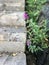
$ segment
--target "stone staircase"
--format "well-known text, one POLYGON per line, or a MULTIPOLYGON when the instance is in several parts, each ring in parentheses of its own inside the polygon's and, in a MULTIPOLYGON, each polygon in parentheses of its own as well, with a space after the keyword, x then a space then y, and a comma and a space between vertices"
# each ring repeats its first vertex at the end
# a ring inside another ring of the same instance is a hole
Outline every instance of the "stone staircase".
POLYGON ((25 0, 0 0, 0 65, 26 65, 26 57, 24 51, 25 53, 25 49, 26 37, 26 30, 24 16, 23 18, 25 4, 25 0))

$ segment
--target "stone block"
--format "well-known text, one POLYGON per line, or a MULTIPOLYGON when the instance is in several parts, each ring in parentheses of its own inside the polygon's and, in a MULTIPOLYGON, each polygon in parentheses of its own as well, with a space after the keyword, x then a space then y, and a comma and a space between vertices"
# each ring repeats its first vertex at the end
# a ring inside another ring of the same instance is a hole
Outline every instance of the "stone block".
POLYGON ((9 26, 2 26, 4 27, 0 26, 0 33, 3 33, 1 32, 6 33, 10 33, 8 32, 13 33, 17 33, 15 32, 19 33, 23 32, 21 33, 26 33, 26 27, 22 27, 16 26, 12 27, 14 26, 7 27, 9 26))
POLYGON ((25 43, 23 42, 15 42, 11 41, 11 42, 6 41, 2 42, 4 41, 0 41, 0 53, 3 52, 9 52, 10 53, 15 52, 13 53, 17 52, 16 53, 20 52, 24 52, 25 50, 25 43))
POLYGON ((25 9, 25 5, 21 3, 5 3, 6 7, 5 8, 6 11, 14 11, 12 12, 20 11, 24 11, 25 9))
POLYGON ((14 56, 7 54, 3 54, 1 58, 0 56, 0 65, 26 65, 26 57, 24 53, 19 53, 18 55, 14 56))
POLYGON ((26 33, 16 33, 18 32, 14 33, 9 33, 11 32, 8 33, 4 32, 6 33, 1 32, 3 33, 0 33, 0 41, 4 41, 2 42, 6 41, 10 41, 21 42, 25 43, 26 41, 26 33))
POLYGON ((25 3, 25 0, 0 0, 0 3, 16 3, 20 2, 21 3, 25 3))
POLYGON ((20 11, 24 11, 25 7, 25 4, 24 4, 20 2, 18 3, 0 3, 0 12, 5 10, 6 11, 14 11, 12 12, 20 11))
POLYGON ((15 12, 17 13, 5 14, 1 14, 0 17, 0 27, 1 25, 6 26, 25 26, 24 13, 25 12, 15 12))

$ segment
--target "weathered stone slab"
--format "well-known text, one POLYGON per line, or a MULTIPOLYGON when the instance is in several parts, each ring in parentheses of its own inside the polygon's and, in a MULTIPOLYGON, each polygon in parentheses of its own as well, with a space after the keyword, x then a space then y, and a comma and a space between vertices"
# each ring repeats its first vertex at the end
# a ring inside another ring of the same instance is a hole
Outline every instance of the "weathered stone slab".
POLYGON ((19 11, 24 11, 25 7, 24 9, 25 5, 24 4, 18 3, 9 3, 7 4, 6 2, 6 5, 5 10, 8 11, 16 11, 14 12, 19 11))
POLYGON ((17 13, 5 14, 0 15, 0 25, 7 26, 25 26, 24 16, 24 12, 17 12, 17 13))
POLYGON ((19 3, 17 2, 23 3, 26 1, 24 0, 0 0, 0 3, 19 3))
POLYGON ((4 41, 0 41, 0 52, 10 52, 8 53, 14 52, 18 53, 19 52, 24 52, 25 50, 25 43, 23 42, 15 42, 11 41, 11 42, 6 41, 2 42, 4 41))
POLYGON ((15 41, 24 42, 25 44, 26 38, 26 28, 24 27, 16 27, 18 26, 14 27, 1 27, 0 25, 0 41, 15 41))
POLYGON ((18 55, 14 56, 9 55, 5 54, 2 55, 2 57, 0 57, 0 65, 26 65, 26 57, 24 53, 19 53, 18 55))
POLYGON ((6 2, 6 6, 5 10, 8 11, 16 11, 14 12, 19 11, 24 11, 24 5, 20 4, 21 3, 16 3, 10 4, 12 3, 7 4, 6 2))
POLYGON ((0 56, 0 65, 3 65, 5 61, 8 57, 10 55, 4 54, 3 54, 1 58, 0 56))
POLYGON ((3 6, 0 2, 0 12, 4 10, 3 6))
POLYGON ((4 41, 2 42, 7 41, 12 41, 19 42, 17 41, 25 43, 26 41, 26 33, 16 33, 18 32, 14 33, 9 33, 11 32, 8 33, 4 32, 6 33, 1 32, 3 33, 0 33, 0 41, 4 41))
POLYGON ((6 26, 2 27, 4 26, 0 26, 0 33, 3 33, 1 32, 6 33, 4 32, 9 33, 9 32, 12 33, 17 33, 15 32, 19 33, 23 32, 21 33, 26 33, 26 27, 20 27, 16 26, 12 27, 14 26, 7 27, 9 26, 4 27, 6 26))
POLYGON ((0 3, 0 12, 5 10, 6 11, 14 11, 12 12, 16 11, 14 12, 19 11, 24 11, 25 7, 26 6, 22 3, 21 2, 17 3, 0 3))

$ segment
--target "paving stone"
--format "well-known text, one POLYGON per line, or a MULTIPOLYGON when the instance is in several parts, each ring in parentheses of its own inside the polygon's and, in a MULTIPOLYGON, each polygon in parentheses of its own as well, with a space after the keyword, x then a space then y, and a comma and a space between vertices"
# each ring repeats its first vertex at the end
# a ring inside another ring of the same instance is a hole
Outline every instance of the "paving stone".
POLYGON ((4 10, 3 6, 0 2, 0 12, 4 10))
POLYGON ((12 12, 20 11, 24 11, 25 7, 25 4, 24 4, 20 2, 21 3, 0 3, 0 12, 5 10, 6 11, 14 11, 12 12))
POLYGON ((2 55, 4 56, 0 57, 0 65, 26 65, 26 57, 24 53, 19 53, 18 55, 14 56, 12 56, 8 54, 9 55, 4 54, 2 55))
POLYGON ((24 53, 25 51, 26 35, 26 26, 25 28, 26 25, 23 14, 24 14, 25 4, 25 0, 0 0, 0 53, 4 53, 1 55, 0 56, 0 65, 26 65, 26 57, 24 53), (16 53, 16 56, 15 54, 13 55, 15 56, 11 55, 11 53, 16 53))
POLYGON ((6 2, 6 5, 5 10, 8 11, 16 11, 14 12, 19 11, 24 11, 25 7, 24 9, 25 5, 24 4, 18 3, 9 3, 7 4, 6 2))
POLYGON ((14 33, 9 33, 11 32, 8 33, 4 32, 6 33, 1 32, 3 33, 0 33, 0 41, 12 41, 19 42, 17 41, 21 42, 24 42, 25 44, 26 40, 26 33, 16 33, 18 32, 14 33))
POLYGON ((10 52, 8 53, 14 52, 18 53, 19 52, 24 52, 25 50, 25 43, 23 42, 15 42, 11 41, 11 42, 6 41, 2 42, 4 41, 0 41, 0 53, 3 52, 10 52))
POLYGON ((26 27, 22 27, 16 26, 12 27, 14 26, 7 27, 9 26, 0 26, 0 33, 3 33, 1 32, 6 33, 4 32, 9 33, 9 32, 12 33, 17 33, 15 32, 20 33, 22 33, 20 32, 25 33, 26 33, 26 27))
POLYGON ((14 2, 19 3, 17 2, 21 3, 24 3, 26 1, 24 0, 0 0, 0 3, 16 3, 14 2))
POLYGON ((3 65, 5 61, 8 57, 8 55, 7 54, 3 54, 2 57, 0 55, 0 65, 3 65))
POLYGON ((0 25, 4 25, 3 26, 7 25, 8 27, 8 25, 11 26, 25 26, 24 16, 24 12, 15 12, 17 13, 5 14, 1 14, 0 17, 0 25))

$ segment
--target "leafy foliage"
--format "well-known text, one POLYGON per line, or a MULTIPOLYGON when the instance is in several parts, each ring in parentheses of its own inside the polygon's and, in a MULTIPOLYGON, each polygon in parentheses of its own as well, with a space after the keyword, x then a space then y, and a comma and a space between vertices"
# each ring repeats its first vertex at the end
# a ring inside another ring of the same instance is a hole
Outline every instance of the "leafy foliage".
POLYGON ((32 42, 31 43, 28 47, 29 49, 32 53, 38 51, 39 50, 43 51, 44 48, 48 48, 48 38, 47 40, 48 37, 46 33, 47 32, 46 27, 46 20, 45 23, 44 22, 43 27, 38 26, 37 23, 33 22, 33 20, 31 19, 26 22, 30 24, 27 26, 28 32, 27 30, 28 35, 28 39, 32 42))
POLYGON ((38 21, 37 20, 41 11, 41 7, 42 8, 44 3, 46 3, 46 0, 26 0, 26 11, 31 19, 32 17, 34 21, 38 21))
POLYGON ((29 51, 31 51, 32 53, 37 51, 40 50, 43 51, 44 48, 48 48, 49 47, 49 45, 48 45, 48 37, 47 34, 46 34, 47 30, 46 30, 46 22, 47 22, 45 19, 44 20, 42 20, 42 25, 40 26, 37 23, 38 21, 37 21, 41 12, 41 10, 43 6, 46 3, 47 0, 26 0, 26 11, 28 14, 29 15, 29 19, 28 20, 26 20, 26 27, 27 27, 27 37, 29 39, 29 42, 27 42, 27 45, 28 45, 29 51), (29 44, 28 44, 29 43, 29 44))

